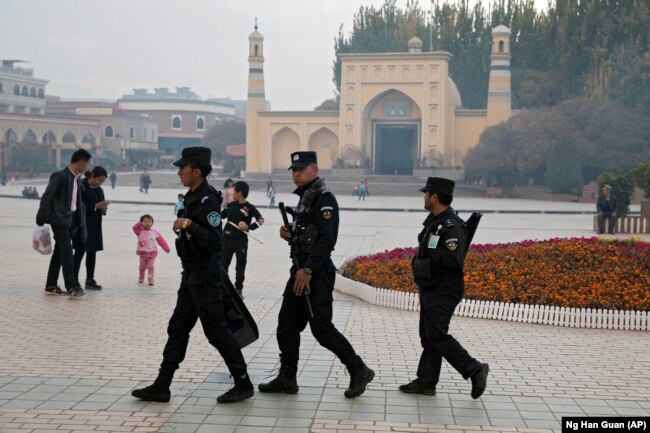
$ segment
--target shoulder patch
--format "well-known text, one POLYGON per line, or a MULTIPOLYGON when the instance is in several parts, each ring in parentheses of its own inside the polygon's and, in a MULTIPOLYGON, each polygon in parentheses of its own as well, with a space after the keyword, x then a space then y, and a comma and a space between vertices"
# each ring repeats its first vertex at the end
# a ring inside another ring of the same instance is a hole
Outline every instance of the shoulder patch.
POLYGON ((209 201, 209 196, 205 195, 207 196, 205 196, 201 199, 201 203, 204 204, 208 199, 209 201))
POLYGON ((218 226, 221 222, 221 217, 219 213, 214 211, 207 215, 207 219, 208 223, 212 226, 218 226))
POLYGON ((320 211, 322 218, 326 220, 330 220, 332 218, 334 209, 332 206, 324 206, 322 207, 321 207, 320 211))
POLYGON ((458 239, 456 238, 450 238, 445 241, 446 248, 447 247, 450 251, 454 251, 457 249, 458 245, 458 239))

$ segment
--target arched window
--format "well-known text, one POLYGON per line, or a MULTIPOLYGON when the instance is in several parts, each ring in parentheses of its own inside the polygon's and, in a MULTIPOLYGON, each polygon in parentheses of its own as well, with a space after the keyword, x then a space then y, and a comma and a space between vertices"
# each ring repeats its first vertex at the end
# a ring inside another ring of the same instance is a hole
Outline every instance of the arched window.
POLYGON ((14 88, 14 95, 20 95, 20 87, 17 85, 15 85, 14 88))
POLYGON ((32 97, 36 97, 36 91, 34 87, 33 86, 30 90, 30 96, 32 97))
POLYGON ((146 140, 147 138, 147 128, 144 128, 143 136, 143 140, 146 140))
POLYGON ((55 145, 56 141, 56 137, 52 131, 48 131, 47 133, 43 135, 43 144, 47 146, 55 145))
POLYGON ((258 47, 257 43, 254 47, 254 56, 257 57, 258 55, 258 47))
POLYGON ((200 116, 201 117, 197 117, 196 128, 198 131, 202 131, 205 130, 205 121, 204 117, 200 116))
POLYGON ((172 117, 172 129, 176 129, 177 130, 182 128, 182 121, 181 116, 176 115, 172 117))
POLYGON ((95 137, 90 133, 88 133, 90 132, 86 133, 82 139, 82 143, 86 143, 92 145, 90 146, 94 146, 96 143, 95 137))
POLYGON ((113 127, 111 125, 107 125, 104 130, 104 137, 108 138, 112 138, 114 135, 113 127))
POLYGON ((153 129, 151 132, 151 137, 152 141, 155 141, 155 132, 153 129))
POLYGON ((29 96, 29 91, 27 87, 28 86, 23 86, 22 91, 22 96, 27 96, 25 97, 29 96))
POLYGON ((37 137, 34 132, 30 129, 28 129, 25 133, 23 138, 23 142, 27 144, 36 144, 37 142, 37 137))
POLYGON ((43 97, 44 99, 44 91, 41 87, 38 91, 38 97, 42 99, 43 97))
POLYGON ((68 131, 63 137, 62 140, 63 143, 76 143, 76 138, 72 133, 68 131))
POLYGON ((498 46, 499 53, 503 53, 504 51, 504 41, 499 41, 498 46))
POLYGON ((15 144, 17 141, 17 136, 15 132, 11 129, 9 129, 5 134, 5 142, 8 144, 15 144))
POLYGON ((3 93, 3 90, 2 83, 0 83, 0 93, 3 93))
POLYGON ((132 139, 133 139, 135 134, 135 130, 133 126, 132 125, 129 129, 129 138, 132 139))

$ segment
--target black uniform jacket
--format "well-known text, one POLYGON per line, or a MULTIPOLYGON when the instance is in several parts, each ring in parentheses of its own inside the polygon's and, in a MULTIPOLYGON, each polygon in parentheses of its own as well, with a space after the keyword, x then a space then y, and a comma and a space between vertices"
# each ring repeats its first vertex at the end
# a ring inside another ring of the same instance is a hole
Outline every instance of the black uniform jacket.
POLYGON ((339 208, 335 197, 326 187, 322 179, 317 178, 306 186, 293 191, 301 197, 296 212, 293 227, 294 238, 292 242, 301 244, 294 246, 299 263, 303 266, 315 270, 320 269, 323 265, 329 259, 337 241, 339 221, 339 208))
POLYGON ((467 236, 465 223, 451 207, 437 215, 430 214, 423 223, 424 228, 418 236, 418 252, 413 261, 414 275, 415 281, 421 289, 430 288, 442 281, 456 280, 462 282, 464 261, 467 252, 466 241, 467 236), (426 270, 431 271, 426 276, 426 270))
POLYGON ((184 197, 184 209, 182 217, 193 221, 186 229, 181 230, 176 241, 177 251, 182 260, 184 269, 189 270, 201 268, 208 264, 219 260, 223 239, 220 210, 222 201, 221 194, 205 181, 194 191, 188 191, 184 197))

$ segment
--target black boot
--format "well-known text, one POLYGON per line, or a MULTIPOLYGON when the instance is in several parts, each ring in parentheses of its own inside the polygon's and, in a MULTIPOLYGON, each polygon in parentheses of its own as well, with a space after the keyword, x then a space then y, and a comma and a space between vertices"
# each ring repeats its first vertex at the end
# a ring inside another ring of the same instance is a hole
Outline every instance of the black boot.
POLYGON ((251 397, 254 395, 254 388, 247 373, 243 372, 244 373, 237 373, 233 374, 235 381, 235 386, 217 398, 217 403, 234 403, 242 401, 251 397))
POLYGON ((436 395, 436 386, 428 384, 417 377, 416 379, 407 384, 399 386, 399 390, 405 393, 417 394, 432 395, 436 395))
POLYGON ((293 394, 297 393, 299 389, 296 377, 297 371, 297 367, 292 367, 284 365, 281 365, 279 373, 277 377, 269 382, 259 384, 258 388, 260 392, 271 393, 280 393, 293 394))
POLYGON ((375 375, 374 371, 366 366, 360 357, 357 357, 357 360, 347 367, 351 377, 349 388, 344 392, 345 398, 353 398, 359 396, 365 392, 367 386, 373 379, 375 375))
POLYGON ((489 366, 487 363, 483 363, 480 371, 471 377, 472 386, 471 397, 474 399, 478 399, 482 395, 486 388, 487 381, 487 377, 489 372, 489 366))
POLYGON ((135 397, 146 401, 165 402, 169 402, 171 396, 170 387, 173 377, 173 372, 161 369, 160 369, 158 377, 153 384, 144 388, 133 390, 131 394, 135 397))

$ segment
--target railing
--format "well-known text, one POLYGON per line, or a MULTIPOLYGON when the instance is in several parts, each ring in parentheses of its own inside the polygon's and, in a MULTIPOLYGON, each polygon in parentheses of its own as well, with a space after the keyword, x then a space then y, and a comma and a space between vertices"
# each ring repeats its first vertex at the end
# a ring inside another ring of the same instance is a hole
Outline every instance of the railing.
MULTIPOLYGON (((650 330, 650 312, 594 309, 556 307, 552 306, 518 304, 490 301, 482 301, 463 299, 454 312, 457 316, 540 324, 570 327, 628 330, 638 330, 645 331, 650 330)), ((336 289, 349 295, 357 297, 371 304, 404 310, 420 311, 419 294, 376 288, 337 275, 336 282, 336 289)))
MULTIPOLYGON (((650 233, 650 218, 642 216, 631 216, 629 215, 624 217, 618 217, 615 229, 616 233, 639 234, 650 233)), ((598 231, 598 215, 594 215, 593 220, 593 230, 598 231)), ((606 228, 608 224, 608 219, 605 223, 606 228)))

